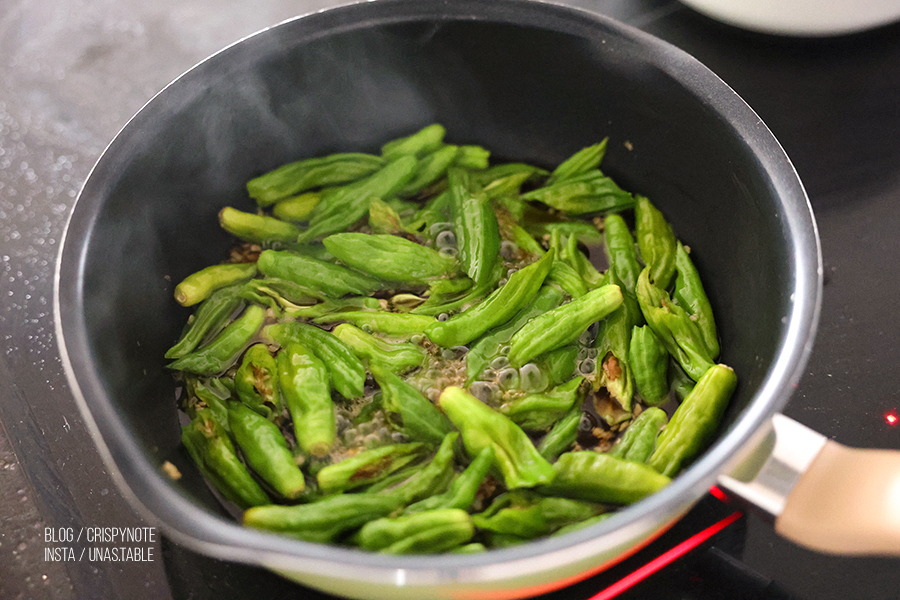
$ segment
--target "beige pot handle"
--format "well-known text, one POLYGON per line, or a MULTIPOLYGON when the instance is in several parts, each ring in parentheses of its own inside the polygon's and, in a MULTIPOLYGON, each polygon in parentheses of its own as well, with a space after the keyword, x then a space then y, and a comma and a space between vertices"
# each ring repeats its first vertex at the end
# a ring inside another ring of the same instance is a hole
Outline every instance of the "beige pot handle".
POLYGON ((728 492, 760 508, 774 518, 775 530, 781 535, 801 545, 821 552, 841 554, 900 556, 900 451, 852 449, 837 443, 780 414, 772 419, 772 428, 761 442, 744 455, 729 475, 720 477, 719 485, 728 492))

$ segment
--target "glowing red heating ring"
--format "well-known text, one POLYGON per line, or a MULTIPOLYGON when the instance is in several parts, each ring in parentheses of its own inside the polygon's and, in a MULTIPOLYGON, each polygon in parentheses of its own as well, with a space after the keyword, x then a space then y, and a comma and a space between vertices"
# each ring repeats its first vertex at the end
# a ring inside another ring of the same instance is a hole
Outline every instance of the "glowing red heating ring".
MULTIPOLYGON (((587 600, 609 600, 617 596, 691 551, 742 517, 741 511, 735 511, 726 517, 678 544, 669 550, 593 596, 587 600)), ((728 496, 714 485, 709 492, 718 499, 726 503, 730 502, 728 496)))

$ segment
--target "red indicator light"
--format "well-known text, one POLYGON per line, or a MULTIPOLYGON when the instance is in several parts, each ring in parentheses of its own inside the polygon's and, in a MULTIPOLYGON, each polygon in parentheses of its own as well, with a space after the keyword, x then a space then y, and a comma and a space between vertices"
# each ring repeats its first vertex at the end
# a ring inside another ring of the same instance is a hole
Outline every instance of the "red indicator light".
POLYGON ((900 414, 898 414, 897 410, 892 410, 885 413, 884 419, 887 424, 891 426, 897 426, 900 422, 900 414))

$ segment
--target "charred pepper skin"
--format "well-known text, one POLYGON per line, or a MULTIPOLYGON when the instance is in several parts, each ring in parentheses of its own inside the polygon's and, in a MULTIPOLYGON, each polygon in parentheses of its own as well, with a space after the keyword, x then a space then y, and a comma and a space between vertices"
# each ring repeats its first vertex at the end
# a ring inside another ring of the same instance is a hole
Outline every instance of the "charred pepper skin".
POLYGON ((538 261, 513 273, 506 284, 493 293, 481 303, 443 322, 435 321, 425 329, 425 334, 435 343, 444 348, 466 344, 479 337, 489 330, 508 321, 530 303, 540 289, 553 264, 554 258, 553 252, 549 252, 538 261))
POLYGON ((515 367, 520 367, 536 356, 548 351, 573 342, 593 323, 605 317, 619 306, 623 300, 620 288, 614 285, 606 285, 591 291, 584 296, 535 318, 523 326, 511 339, 510 363, 515 367))
POLYGON ((632 422, 610 451, 608 455, 639 463, 645 463, 654 451, 659 433, 669 420, 667 414, 659 408, 651 407, 645 410, 636 418, 632 422))
POLYGON ((200 410, 190 423, 182 429, 181 440, 191 457, 205 477, 228 499, 242 508, 268 504, 272 501, 253 478, 238 457, 228 435, 207 410, 200 410))
POLYGON ((284 346, 291 342, 298 342, 312 350, 328 369, 332 385, 345 399, 353 399, 363 396, 366 377, 366 368, 350 347, 332 334, 314 326, 298 322, 285 322, 269 325, 263 328, 262 337, 267 341, 284 346))
POLYGON ((192 316, 186 329, 176 344, 171 347, 165 354, 166 359, 176 359, 181 358, 197 348, 206 337, 216 335, 225 327, 230 317, 244 304, 240 294, 242 287, 239 283, 212 292, 209 297, 200 304, 192 316))
POLYGON ((277 354, 277 361, 279 384, 292 420, 297 441, 304 452, 320 458, 327 455, 336 439, 336 420, 331 394, 330 380, 327 369, 322 361, 303 345, 293 342, 288 344, 277 354))
POLYGON ((252 527, 281 533, 307 541, 326 544, 332 543, 343 533, 357 528, 370 521, 386 516, 401 507, 402 499, 387 495, 363 494, 342 494, 328 497, 311 503, 291 506, 275 505, 256 506, 246 511, 243 516, 243 524, 252 527))
POLYGON ((708 370, 674 413, 666 428, 658 439, 656 448, 646 464, 663 475, 671 477, 676 475, 682 468, 708 445, 714 435, 729 400, 737 385, 737 378, 733 370, 726 365, 718 364, 708 370))
POLYGON ((673 296, 680 306, 693 315, 700 331, 704 342, 709 352, 709 356, 714 360, 718 357, 720 351, 713 311, 696 268, 691 260, 686 248, 679 242, 676 250, 675 263, 677 274, 674 287, 673 296))
POLYGON ((264 417, 271 420, 278 418, 283 408, 280 391, 278 385, 278 372, 276 361, 265 344, 254 344, 245 352, 240 365, 235 374, 234 379, 235 391, 240 399, 245 405, 264 417))
POLYGON ((167 367, 173 370, 178 371, 186 371, 200 375, 212 376, 224 372, 234 361, 241 352, 249 345, 261 328, 266 317, 266 310, 260 306, 252 305, 247 307, 241 316, 227 326, 208 344, 180 358, 167 367))
POLYGON ((677 242, 671 226, 659 210, 646 197, 638 196, 635 206, 635 222, 638 246, 644 263, 649 270, 650 281, 662 290, 666 290, 669 286, 675 273, 675 258, 677 242))
POLYGON ((233 264, 224 264, 207 267, 188 276, 176 286, 174 294, 176 300, 183 306, 192 306, 205 300, 215 291, 228 286, 246 281, 253 277, 257 271, 255 263, 237 263, 233 264))
POLYGON ((541 493, 598 503, 624 505, 633 503, 665 487, 670 481, 669 477, 661 474, 649 466, 591 451, 577 451, 562 454, 553 466, 555 475, 551 483, 540 488, 541 493))
POLYGON ((473 396, 460 388, 452 386, 443 391, 438 402, 440 407, 460 431, 466 448, 470 455, 475 456, 488 447, 493 447, 495 454, 494 467, 499 471, 507 488, 532 487, 547 483, 553 478, 553 467, 539 454, 529 438, 518 426, 505 416, 482 403, 473 396))
POLYGON ((260 207, 266 207, 308 190, 320 187, 339 185, 349 183, 370 175, 383 167, 386 161, 380 157, 362 153, 340 153, 322 157, 304 159, 287 164, 248 181, 247 190, 250 197, 254 198, 260 207))
POLYGON ((228 409, 231 432, 247 463, 259 476, 284 498, 291 499, 299 498, 305 491, 305 479, 293 456, 283 435, 276 425, 244 405, 236 402, 231 402, 228 409))

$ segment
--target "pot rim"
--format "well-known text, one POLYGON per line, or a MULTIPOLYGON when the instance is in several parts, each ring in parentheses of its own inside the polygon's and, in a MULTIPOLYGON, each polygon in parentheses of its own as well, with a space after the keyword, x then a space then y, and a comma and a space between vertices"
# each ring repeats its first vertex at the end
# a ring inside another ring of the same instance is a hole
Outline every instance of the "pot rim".
POLYGON ((100 156, 83 185, 62 237, 54 282, 54 321, 63 367, 74 398, 107 468, 133 507, 178 543, 215 557, 280 569, 346 578, 350 566, 354 580, 401 585, 500 581, 536 570, 546 570, 597 554, 599 549, 620 546, 634 537, 635 530, 644 530, 647 536, 668 526, 702 496, 737 453, 768 425, 771 416, 783 407, 801 377, 811 351, 819 316, 822 290, 822 257, 814 216, 803 185, 782 147, 755 112, 724 82, 689 54, 662 40, 606 16, 547 0, 496 0, 488 5, 479 0, 436 1, 384 0, 374 3, 363 0, 295 17, 238 40, 189 69, 154 96, 126 123, 100 156), (318 30, 314 38, 361 27, 424 20, 474 20, 535 27, 583 35, 611 34, 642 45, 653 54, 653 64, 726 119, 739 138, 750 147, 770 178, 774 196, 780 199, 781 225, 793 260, 792 303, 774 361, 763 382, 737 421, 696 461, 663 490, 619 512, 610 519, 575 532, 485 554, 395 557, 305 542, 251 529, 209 513, 171 485, 132 437, 91 364, 82 304, 85 244, 103 204, 92 195, 99 173, 116 170, 115 148, 154 103, 181 80, 235 51, 236 46, 272 31, 305 24, 318 30))

